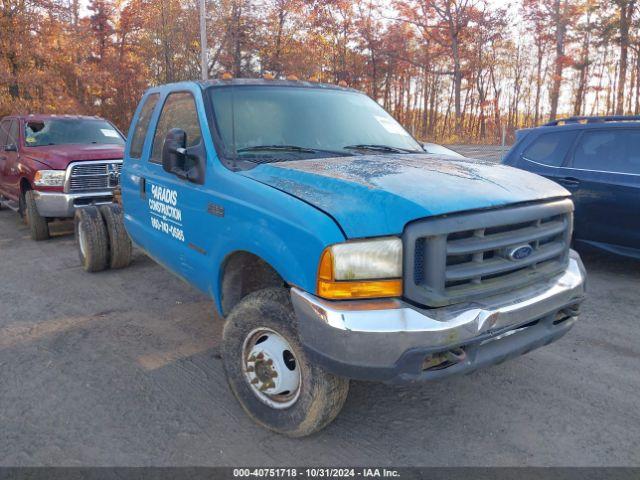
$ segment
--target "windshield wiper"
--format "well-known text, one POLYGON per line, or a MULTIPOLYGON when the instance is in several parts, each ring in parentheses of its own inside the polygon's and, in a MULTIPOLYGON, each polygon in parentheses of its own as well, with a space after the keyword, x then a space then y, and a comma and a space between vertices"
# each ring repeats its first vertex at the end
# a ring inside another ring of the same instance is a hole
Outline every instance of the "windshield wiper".
MULTIPOLYGON (((237 149, 236 153, 255 152, 259 151, 272 152, 289 152, 298 153, 321 154, 328 155, 333 157, 338 156, 342 157, 345 156, 353 156, 353 153, 336 150, 322 149, 318 149, 293 145, 261 145, 259 146, 254 146, 237 149)), ((286 161, 277 158, 277 154, 272 154, 270 159, 266 161, 264 159, 259 163, 268 163, 280 161, 286 161)), ((316 155, 312 158, 318 158, 316 155)), ((256 161, 252 159, 251 161, 256 161)))
POLYGON ((414 150, 391 146, 379 144, 358 144, 356 145, 350 145, 342 147, 348 150, 350 149, 355 150, 368 150, 389 152, 398 153, 419 153, 418 151, 414 150))
POLYGON ((258 146, 254 146, 237 149, 237 152, 267 151, 287 151, 307 153, 315 153, 321 151, 315 149, 293 145, 260 145, 258 146))

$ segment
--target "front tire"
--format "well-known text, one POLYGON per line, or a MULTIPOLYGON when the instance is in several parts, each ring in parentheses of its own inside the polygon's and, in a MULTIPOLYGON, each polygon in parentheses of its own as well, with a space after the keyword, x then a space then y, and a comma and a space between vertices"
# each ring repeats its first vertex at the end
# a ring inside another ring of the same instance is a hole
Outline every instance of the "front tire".
POLYGON ((46 218, 39 214, 35 200, 34 193, 31 189, 24 193, 24 201, 26 216, 26 222, 29 227, 31 238, 36 241, 46 240, 50 238, 49 226, 46 218))
POLYGON ((295 317, 288 290, 280 288, 268 288, 248 295, 230 313, 224 326, 222 348, 222 357, 228 382, 233 393, 247 414, 259 424, 278 433, 293 437, 307 436, 322 429, 336 417, 342 408, 347 397, 349 384, 348 379, 334 376, 309 362, 298 337, 295 327, 295 317))

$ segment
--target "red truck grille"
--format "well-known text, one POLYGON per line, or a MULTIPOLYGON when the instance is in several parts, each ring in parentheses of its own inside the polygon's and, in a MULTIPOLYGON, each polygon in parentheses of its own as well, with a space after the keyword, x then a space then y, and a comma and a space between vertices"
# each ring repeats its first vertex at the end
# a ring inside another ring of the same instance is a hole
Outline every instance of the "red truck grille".
POLYGON ((122 160, 108 160, 106 161, 100 161, 82 162, 71 164, 68 169, 66 186, 66 191, 72 193, 85 192, 89 192, 101 190, 110 190, 118 186, 122 164, 122 160))

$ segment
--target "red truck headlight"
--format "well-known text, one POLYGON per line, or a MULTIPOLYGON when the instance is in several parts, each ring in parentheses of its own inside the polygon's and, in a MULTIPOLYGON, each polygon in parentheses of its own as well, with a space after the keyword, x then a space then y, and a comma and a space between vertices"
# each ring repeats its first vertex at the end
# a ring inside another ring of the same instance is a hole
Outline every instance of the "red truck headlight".
POLYGON ((34 179, 34 183, 36 186, 55 187, 62 187, 64 184, 65 174, 65 170, 40 170, 35 173, 34 179))

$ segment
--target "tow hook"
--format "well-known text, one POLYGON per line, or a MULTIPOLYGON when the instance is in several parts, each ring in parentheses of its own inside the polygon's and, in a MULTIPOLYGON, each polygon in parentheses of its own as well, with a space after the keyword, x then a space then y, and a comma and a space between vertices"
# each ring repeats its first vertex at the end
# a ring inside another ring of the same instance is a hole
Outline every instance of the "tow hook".
POLYGON ((445 356, 448 361, 452 363, 458 363, 464 361, 466 358, 466 352, 461 348, 456 348, 445 352, 445 356))
POLYGON ((451 366, 466 360, 466 353, 462 348, 458 347, 444 352, 440 352, 426 357, 422 366, 423 371, 432 370, 440 370, 451 366))
POLYGON ((555 318, 553 322, 554 325, 557 325, 565 321, 578 316, 580 309, 580 304, 575 304, 564 308, 557 313, 555 318))

